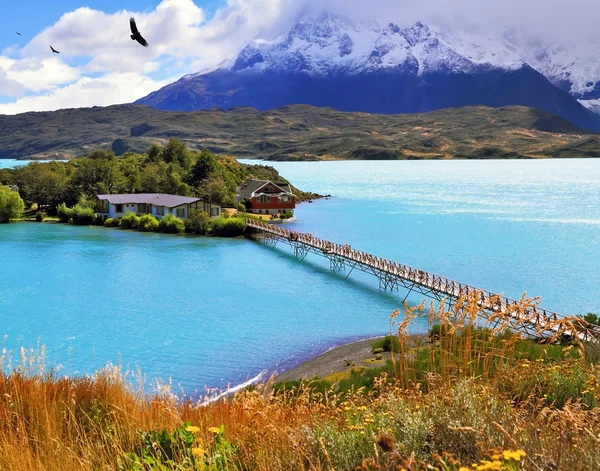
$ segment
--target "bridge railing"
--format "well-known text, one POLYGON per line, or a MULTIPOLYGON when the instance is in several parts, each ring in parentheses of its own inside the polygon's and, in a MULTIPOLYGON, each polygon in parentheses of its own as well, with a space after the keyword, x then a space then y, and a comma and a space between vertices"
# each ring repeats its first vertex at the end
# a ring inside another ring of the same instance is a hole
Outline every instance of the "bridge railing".
MULTIPOLYGON (((254 220, 248 218, 247 225, 251 228, 274 235, 292 242, 304 244, 323 251, 328 254, 333 254, 404 279, 440 293, 456 298, 478 294, 481 298, 478 304, 485 309, 500 313, 509 311, 513 306, 519 306, 521 302, 489 291, 454 281, 442 276, 436 275, 354 249, 349 245, 343 245, 320 239, 308 234, 292 231, 276 225, 254 220)), ((527 310, 532 322, 539 324, 543 322, 555 322, 569 318, 568 317, 533 305, 527 310)))

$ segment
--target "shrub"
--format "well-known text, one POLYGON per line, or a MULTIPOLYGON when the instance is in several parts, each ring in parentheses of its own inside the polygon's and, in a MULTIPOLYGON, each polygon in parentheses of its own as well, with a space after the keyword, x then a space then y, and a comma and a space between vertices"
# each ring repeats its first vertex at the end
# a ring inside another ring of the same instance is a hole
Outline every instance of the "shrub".
POLYGON ((107 218, 103 223, 104 227, 114 227, 114 222, 115 220, 111 218, 107 218))
POLYGON ((243 235, 246 228, 246 223, 244 219, 238 218, 227 218, 223 216, 220 216, 211 221, 211 233, 216 236, 223 237, 237 237, 243 235))
POLYGON ((238 213, 239 212, 246 212, 247 209, 245 205, 241 202, 239 202, 237 206, 238 213))
POLYGON ((73 223, 77 225, 92 225, 95 221, 96 215, 94 209, 87 207, 83 206, 78 203, 71 209, 71 215, 73 223))
POLYGON ((128 212, 121 218, 121 222, 120 227, 124 229, 136 229, 139 225, 140 221, 140 217, 136 215, 136 214, 132 212, 128 212))
POLYGON ((386 336, 386 337, 379 339, 375 341, 371 344, 373 353, 390 352, 392 351, 397 352, 399 351, 399 339, 395 336, 386 336))
POLYGON ((103 226, 104 224, 104 217, 101 215, 100 214, 96 214, 94 222, 94 225, 99 226, 103 226))
POLYGON ((39 222, 43 222, 43 220, 47 217, 47 213, 43 211, 38 211, 36 214, 36 221, 39 222))
POLYGON ((159 223, 159 229, 158 227, 159 232, 166 233, 183 233, 185 230, 185 224, 181 219, 176 217, 172 214, 168 214, 161 219, 159 223))
POLYGON ((10 190, 10 188, 6 186, 0 186, 0 223, 7 223, 11 219, 20 217, 24 209, 24 203, 18 192, 10 190))
POLYGON ((146 214, 140 217, 138 226, 138 230, 145 232, 154 232, 158 231, 159 227, 159 222, 156 217, 150 214, 146 214))
POLYGON ((207 233, 209 229, 211 220, 209 215, 206 211, 198 210, 193 210, 190 212, 189 219, 185 223, 186 228, 187 232, 203 235, 207 233))
POLYGON ((68 208, 65 203, 61 203, 57 208, 57 212, 58 216, 60 222, 64 223, 68 223, 70 220, 72 216, 72 212, 71 208, 68 208))
POLYGON ((580 315, 578 316, 590 324, 600 326, 600 315, 590 312, 585 315, 580 315))

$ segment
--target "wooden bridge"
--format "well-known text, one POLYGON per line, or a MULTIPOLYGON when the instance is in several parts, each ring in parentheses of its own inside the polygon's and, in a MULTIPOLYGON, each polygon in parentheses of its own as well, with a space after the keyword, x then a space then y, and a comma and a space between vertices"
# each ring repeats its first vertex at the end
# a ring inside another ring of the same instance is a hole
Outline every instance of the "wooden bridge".
POLYGON ((580 339, 597 341, 600 337, 600 329, 576 318, 566 316, 541 308, 534 304, 523 307, 523 303, 488 291, 477 288, 357 250, 348 245, 342 245, 314 237, 310 234, 295 232, 273 224, 269 224, 251 219, 246 219, 249 236, 259 236, 265 243, 274 247, 279 240, 288 243, 292 248, 296 257, 302 260, 311 252, 329 259, 331 269, 335 271, 344 271, 349 268, 346 280, 353 271, 358 270, 378 277, 380 290, 399 290, 401 286, 407 290, 404 301, 412 291, 440 301, 447 302, 449 307, 458 299, 476 296, 477 302, 482 316, 490 321, 498 323, 508 323, 509 327, 522 332, 529 336, 544 337, 554 336, 558 331, 574 334, 580 339), (577 332, 571 332, 574 327, 577 332))

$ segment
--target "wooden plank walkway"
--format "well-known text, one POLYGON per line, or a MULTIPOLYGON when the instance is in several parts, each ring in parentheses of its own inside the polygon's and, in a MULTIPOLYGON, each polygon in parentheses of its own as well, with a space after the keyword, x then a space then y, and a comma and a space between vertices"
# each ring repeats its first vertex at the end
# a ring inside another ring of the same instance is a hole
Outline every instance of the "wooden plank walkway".
MULTIPOLYGON (((574 320, 574 318, 565 316, 534 305, 528 307, 524 310, 518 308, 522 303, 513 299, 414 268, 355 249, 348 245, 343 245, 317 238, 309 234, 292 231, 275 224, 270 224, 247 218, 247 227, 260 234, 266 243, 274 245, 280 240, 291 245, 297 258, 304 259, 309 252, 329 258, 332 270, 341 271, 347 267, 351 269, 346 278, 356 269, 376 276, 379 280, 380 288, 386 290, 398 290, 402 286, 408 290, 406 297, 414 291, 449 304, 460 298, 477 296, 477 302, 482 312, 490 314, 487 318, 496 318, 499 323, 502 316, 508 315, 513 317, 511 327, 533 336, 549 336, 561 329, 561 322, 574 320)), ((593 340, 600 339, 600 330, 590 325, 582 326, 578 320, 577 335, 580 339, 593 340)))

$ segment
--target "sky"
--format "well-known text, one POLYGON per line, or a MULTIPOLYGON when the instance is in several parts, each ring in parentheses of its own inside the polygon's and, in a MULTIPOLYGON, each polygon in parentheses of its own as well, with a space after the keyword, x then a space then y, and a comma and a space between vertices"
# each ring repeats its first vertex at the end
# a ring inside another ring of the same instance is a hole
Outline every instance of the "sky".
POLYGON ((550 41, 568 41, 600 47, 600 29, 596 26, 600 13, 600 0, 291 0, 16 0, 12 2, 2 2, 0 18, 0 115, 132 102, 186 74, 213 68, 236 55, 245 44, 258 37, 271 38, 292 26, 300 17, 326 10, 356 19, 395 23, 406 26, 419 20, 451 29, 515 28, 536 34, 550 41), (151 45, 146 49, 130 39, 129 16, 134 16, 140 31, 151 45), (49 44, 61 53, 52 54, 49 44))

